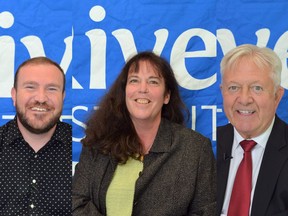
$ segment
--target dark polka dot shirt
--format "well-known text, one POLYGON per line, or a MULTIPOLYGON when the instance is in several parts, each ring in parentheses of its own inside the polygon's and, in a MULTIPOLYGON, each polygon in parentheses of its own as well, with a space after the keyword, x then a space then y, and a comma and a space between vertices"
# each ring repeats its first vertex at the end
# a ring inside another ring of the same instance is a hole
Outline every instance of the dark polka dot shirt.
POLYGON ((36 153, 23 138, 19 130, 15 119, 10 121, 0 129, 0 216, 65 216, 71 215, 71 194, 72 166, 71 162, 72 152, 72 134, 70 125, 59 121, 56 129, 50 141, 41 149, 36 153))

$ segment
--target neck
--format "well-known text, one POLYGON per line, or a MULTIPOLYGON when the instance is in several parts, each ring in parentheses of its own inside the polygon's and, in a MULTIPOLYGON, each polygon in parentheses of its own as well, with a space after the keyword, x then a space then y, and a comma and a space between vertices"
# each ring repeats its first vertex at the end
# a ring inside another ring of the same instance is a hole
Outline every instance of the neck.
POLYGON ((134 121, 134 126, 139 137, 143 148, 143 152, 144 154, 148 154, 149 151, 152 146, 155 139, 156 135, 157 134, 161 119, 158 120, 153 122, 148 123, 146 122, 138 123, 140 122, 135 123, 134 121))
POLYGON ((24 139, 30 146, 35 152, 38 152, 41 148, 45 146, 51 138, 56 128, 56 125, 47 132, 46 133, 38 134, 33 133, 29 131, 20 123, 18 119, 17 118, 17 123, 20 131, 24 139))

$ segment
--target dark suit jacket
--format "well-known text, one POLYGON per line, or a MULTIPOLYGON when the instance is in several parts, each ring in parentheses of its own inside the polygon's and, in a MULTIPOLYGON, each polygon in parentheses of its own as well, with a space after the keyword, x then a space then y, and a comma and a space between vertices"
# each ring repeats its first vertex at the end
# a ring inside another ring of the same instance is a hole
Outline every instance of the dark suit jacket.
MULTIPOLYGON (((212 150, 210 140, 192 130, 162 119, 161 124, 154 142, 149 154, 145 156, 143 171, 136 182, 133 209, 133 215, 138 216, 172 216, 191 215, 214 216, 216 211, 216 164, 212 150)), ((73 181, 72 194, 72 202, 73 216, 89 216, 106 215, 106 192, 114 173, 117 164, 109 156, 96 153, 94 156, 86 146, 82 151, 80 161, 77 165, 73 181)))
MULTIPOLYGON (((288 125, 276 116, 272 131, 270 135, 266 146, 255 189, 251 212, 251 216, 288 216, 288 125)), ((230 161, 229 156, 231 155, 231 151, 234 133, 232 124, 228 124, 217 128, 217 215, 221 214, 225 193, 228 176, 230 161)))

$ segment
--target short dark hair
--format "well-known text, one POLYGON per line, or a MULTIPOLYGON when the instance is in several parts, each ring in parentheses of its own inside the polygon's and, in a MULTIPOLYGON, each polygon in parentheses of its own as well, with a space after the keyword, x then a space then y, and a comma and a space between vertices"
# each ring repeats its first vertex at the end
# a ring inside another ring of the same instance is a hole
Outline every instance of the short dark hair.
POLYGON ((63 70, 60 66, 59 64, 48 58, 43 56, 38 56, 40 57, 34 57, 27 60, 20 64, 16 71, 14 78, 14 82, 13 86, 16 90, 17 89, 18 77, 19 73, 21 69, 22 68, 27 65, 38 65, 42 64, 53 65, 58 68, 61 73, 63 77, 63 93, 65 90, 66 80, 65 75, 63 70))

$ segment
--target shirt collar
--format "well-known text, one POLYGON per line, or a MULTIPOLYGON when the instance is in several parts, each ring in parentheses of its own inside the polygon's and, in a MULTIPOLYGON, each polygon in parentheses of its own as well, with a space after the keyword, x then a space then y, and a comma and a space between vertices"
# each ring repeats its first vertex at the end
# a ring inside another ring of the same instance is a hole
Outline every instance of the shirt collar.
MULTIPOLYGON (((25 141, 19 129, 17 122, 17 117, 15 116, 13 120, 9 121, 7 124, 7 135, 4 144, 10 145, 14 143, 15 143, 16 140, 21 139, 24 141, 25 141)), ((54 141, 55 140, 62 142, 64 142, 66 141, 65 136, 61 135, 62 131, 59 129, 64 127, 64 123, 63 123, 59 120, 57 123, 56 129, 51 138, 47 144, 54 141)))
MULTIPOLYGON (((259 136, 251 138, 252 139, 257 143, 257 146, 259 146, 265 149, 266 145, 272 130, 274 123, 275 119, 275 115, 271 123, 267 129, 266 130, 266 131, 259 135, 259 136)), ((234 143, 232 151, 233 151, 240 146, 240 142, 244 140, 244 139, 238 132, 234 126, 234 143)))
POLYGON ((161 121, 158 131, 152 146, 150 150, 150 152, 169 152, 171 147, 171 139, 172 129, 169 120, 162 118, 161 121))
POLYGON ((72 136, 72 132, 71 134, 72 129, 71 125, 70 125, 66 123, 64 123, 59 120, 58 120, 55 132, 53 134, 51 140, 55 140, 59 141, 63 143, 67 142, 67 137, 71 138, 72 136), (70 133, 70 136, 63 136, 63 133, 70 133))
POLYGON ((5 141, 3 143, 7 145, 11 145, 11 144, 15 143, 15 141, 19 139, 20 141, 20 139, 24 140, 24 139, 18 127, 16 117, 15 115, 15 118, 7 123, 6 125, 7 129, 6 133, 8 134, 5 137, 5 141))

